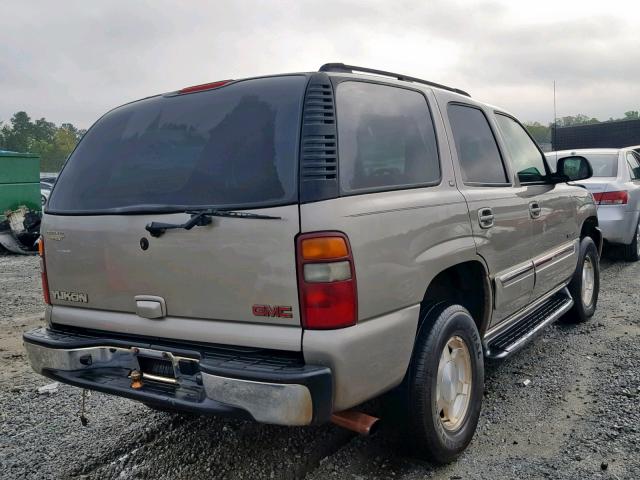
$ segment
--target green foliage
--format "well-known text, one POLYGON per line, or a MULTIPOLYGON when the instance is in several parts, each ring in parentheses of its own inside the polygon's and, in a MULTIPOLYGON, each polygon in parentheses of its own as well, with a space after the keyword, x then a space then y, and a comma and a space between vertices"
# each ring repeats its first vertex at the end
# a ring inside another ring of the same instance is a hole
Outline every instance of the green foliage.
POLYGON ((551 143, 551 130, 550 126, 543 125, 538 122, 532 122, 530 123, 526 123, 525 126, 529 133, 538 144, 551 143))
POLYGON ((0 149, 21 152, 26 152, 39 154, 41 158, 41 171, 54 172, 59 171, 62 165, 77 143, 86 131, 78 129, 70 123, 63 123, 59 127, 43 118, 36 120, 34 123, 25 111, 15 113, 8 124, 0 125, 0 149))
POLYGON ((557 119, 557 127, 564 127, 580 125, 589 124, 599 123, 599 120, 596 118, 591 117, 591 118, 583 114, 579 114, 575 116, 568 116, 562 117, 557 119))

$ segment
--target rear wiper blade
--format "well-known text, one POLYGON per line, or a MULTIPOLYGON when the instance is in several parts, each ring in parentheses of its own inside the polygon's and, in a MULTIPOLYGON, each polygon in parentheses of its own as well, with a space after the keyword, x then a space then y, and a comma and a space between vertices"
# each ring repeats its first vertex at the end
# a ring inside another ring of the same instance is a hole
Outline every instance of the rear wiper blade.
POLYGON ((200 209, 196 210, 185 210, 183 212, 191 215, 191 219, 182 224, 173 224, 158 222, 151 222, 144 227, 153 237, 159 237, 168 230, 173 229, 184 229, 189 230, 196 226, 205 226, 212 223, 211 217, 226 217, 252 219, 263 219, 274 220, 281 219, 281 217, 244 212, 231 211, 214 209, 200 209))

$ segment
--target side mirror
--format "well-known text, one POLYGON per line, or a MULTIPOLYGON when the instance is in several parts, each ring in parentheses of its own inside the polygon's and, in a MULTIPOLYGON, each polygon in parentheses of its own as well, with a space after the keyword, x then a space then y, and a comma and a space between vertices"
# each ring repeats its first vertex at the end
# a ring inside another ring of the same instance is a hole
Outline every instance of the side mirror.
POLYGON ((560 158, 557 163, 557 171, 556 175, 561 178, 564 178, 564 181, 577 181, 590 178, 593 174, 593 170, 589 162, 585 157, 579 156, 570 156, 568 157, 560 158))

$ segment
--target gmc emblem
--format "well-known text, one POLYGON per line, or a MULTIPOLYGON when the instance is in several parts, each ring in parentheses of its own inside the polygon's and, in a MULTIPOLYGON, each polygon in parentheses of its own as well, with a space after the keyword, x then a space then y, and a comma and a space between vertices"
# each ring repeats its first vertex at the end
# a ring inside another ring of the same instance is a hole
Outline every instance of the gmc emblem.
POLYGON ((292 318, 292 306, 282 306, 260 305, 257 304, 252 306, 252 311, 254 316, 288 318, 292 318))

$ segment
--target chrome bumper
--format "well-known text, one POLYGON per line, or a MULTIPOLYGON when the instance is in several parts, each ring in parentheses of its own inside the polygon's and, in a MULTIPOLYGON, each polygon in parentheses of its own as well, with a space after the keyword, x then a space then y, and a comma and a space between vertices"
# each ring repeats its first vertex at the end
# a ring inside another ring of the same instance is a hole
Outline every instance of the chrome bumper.
POLYGON ((113 346, 109 344, 74 348, 60 348, 44 345, 40 341, 42 328, 36 344, 30 336, 31 331, 25 334, 25 347, 30 363, 36 372, 65 383, 136 399, 148 403, 203 413, 226 414, 230 409, 246 412, 257 422, 285 425, 307 425, 327 420, 318 416, 330 416, 330 407, 314 405, 314 389, 317 402, 331 400, 326 391, 318 392, 318 388, 326 390, 326 378, 328 374, 330 391, 330 372, 326 369, 319 369, 314 376, 308 372, 300 377, 300 384, 289 376, 284 384, 274 380, 273 374, 265 375, 272 381, 232 377, 215 373, 215 369, 207 366, 204 360, 180 356, 169 351, 154 348, 113 346), (141 357, 170 360, 174 367, 175 375, 170 379, 142 372, 142 383, 166 388, 159 395, 157 387, 146 390, 144 385, 141 389, 132 388, 129 372, 141 370, 139 359, 141 357), (180 362, 191 362, 195 366, 189 374, 181 373, 180 362), (309 381, 309 378, 316 380, 318 374, 325 377, 323 382, 309 381), (319 410, 328 412, 324 415, 317 415, 319 410))

